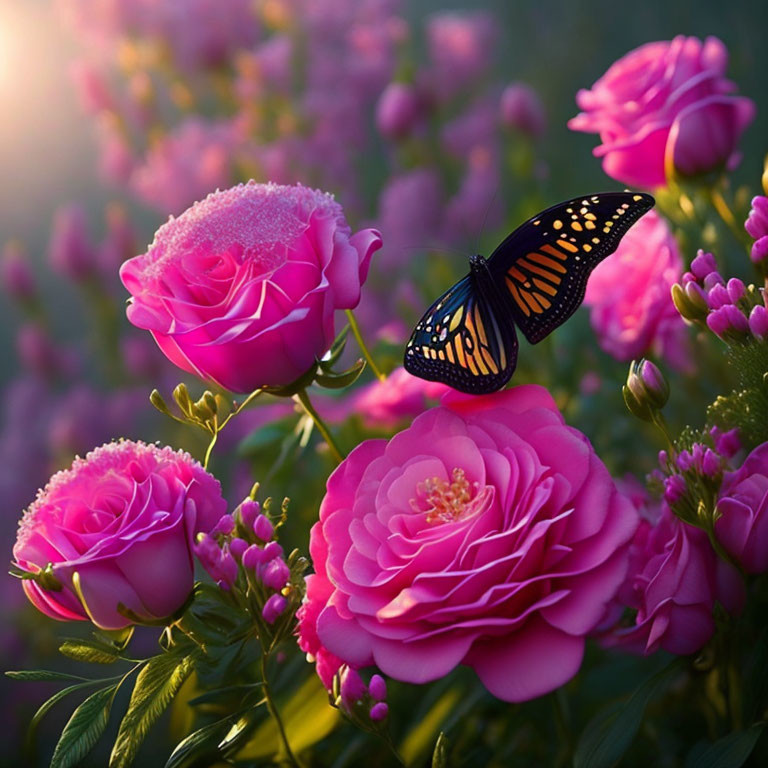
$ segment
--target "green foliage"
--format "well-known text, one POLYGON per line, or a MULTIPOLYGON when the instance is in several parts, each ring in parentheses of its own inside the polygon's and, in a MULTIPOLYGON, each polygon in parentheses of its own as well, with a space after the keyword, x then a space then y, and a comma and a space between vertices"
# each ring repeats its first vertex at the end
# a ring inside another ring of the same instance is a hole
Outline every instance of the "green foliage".
POLYGON ((73 713, 65 727, 57 744, 51 761, 50 768, 69 768, 78 764, 93 747, 105 730, 108 722, 111 706, 118 686, 114 685, 97 691, 87 698, 73 713))
POLYGON ((96 640, 80 639, 69 638, 64 641, 59 648, 60 653, 65 656, 76 661, 103 664, 111 664, 119 660, 119 650, 113 646, 96 640))
POLYGON ((711 744, 704 744, 698 745, 690 752, 685 761, 685 768, 739 768, 745 763, 752 753, 766 725, 764 722, 759 722, 744 730, 737 730, 711 744))
POLYGON ((573 762, 574 768, 610 768, 620 760, 632 742, 642 722, 645 710, 650 700, 661 691, 680 670, 680 661, 671 663, 639 686, 626 702, 615 702, 600 712, 588 725, 582 734, 576 749, 573 762))
POLYGON ((196 652, 172 651, 151 658, 143 667, 137 677, 127 710, 122 720, 110 758, 110 768, 125 768, 131 765, 141 744, 150 728, 163 713, 187 677, 192 672, 197 656, 196 652))

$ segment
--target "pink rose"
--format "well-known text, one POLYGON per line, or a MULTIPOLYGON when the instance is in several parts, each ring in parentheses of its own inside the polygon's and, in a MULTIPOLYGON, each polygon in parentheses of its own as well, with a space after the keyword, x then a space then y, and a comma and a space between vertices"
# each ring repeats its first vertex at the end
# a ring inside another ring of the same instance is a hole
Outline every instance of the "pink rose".
POLYGON ((737 471, 725 473, 717 506, 718 517, 715 523, 716 536, 727 552, 735 558, 748 573, 756 574, 768 571, 768 443, 764 443, 752 451, 737 471))
POLYGON ((103 629, 119 629, 133 623, 118 611, 118 602, 143 619, 167 618, 183 605, 193 586, 192 542, 196 533, 210 530, 226 510, 219 483, 185 452, 129 441, 101 445, 82 459, 77 458, 70 469, 55 474, 23 516, 13 551, 17 566, 34 574, 52 565, 52 574, 61 585, 61 590, 43 588, 37 580, 25 580, 22 585, 31 602, 46 615, 59 620, 89 620, 103 629))
POLYGON ((179 367, 234 392, 249 392, 264 386, 286 385, 301 376, 328 350, 335 336, 334 310, 356 307, 372 253, 382 245, 377 231, 364 229, 353 236, 340 207, 330 195, 299 186, 250 183, 212 194, 160 228, 147 253, 127 261, 121 269, 121 280, 132 296, 127 316, 135 326, 149 330, 166 356, 179 367))
POLYGON ((603 158, 603 169, 610 177, 629 185, 650 188, 666 185, 666 171, 671 167, 681 175, 693 175, 724 166, 733 167, 739 160, 737 147, 742 133, 754 118, 755 106, 751 99, 732 95, 736 86, 724 77, 728 56, 724 43, 714 37, 708 37, 703 43, 695 37, 678 36, 672 40, 648 43, 632 51, 613 64, 591 89, 578 91, 576 102, 583 111, 569 122, 570 129, 599 134, 603 144, 594 151, 595 156, 603 158))
POLYGON ((493 395, 473 397, 450 393, 391 440, 369 440, 358 446, 330 477, 317 524, 312 528, 310 548, 316 573, 309 578, 309 601, 299 630, 302 641, 354 667, 376 664, 388 676, 417 684, 444 676, 460 663, 472 666, 491 693, 507 701, 523 701, 543 694, 567 682, 580 668, 587 633, 596 625, 626 574, 626 548, 638 522, 630 503, 621 496, 585 436, 565 424, 550 395, 540 386, 522 386, 493 395))
POLYGON ((680 521, 665 504, 640 508, 642 519, 631 544, 627 576, 608 615, 618 618, 627 608, 636 613, 632 624, 617 624, 600 638, 605 646, 622 648, 631 653, 649 654, 661 649, 680 655, 694 653, 704 646, 714 632, 713 606, 717 599, 729 612, 739 612, 744 598, 743 585, 735 569, 717 557, 704 531, 680 521))
POLYGON ((686 328, 671 299, 671 286, 680 280, 683 268, 683 262, 675 239, 664 220, 652 210, 635 224, 623 238, 616 252, 597 266, 589 278, 584 303, 591 308, 590 318, 601 347, 616 359, 622 361, 639 358, 654 347, 679 369, 687 366, 686 328))
POLYGON ((435 400, 450 389, 445 385, 435 382, 429 382, 412 375, 400 366, 390 373, 384 381, 375 381, 365 387, 354 397, 353 410, 360 415, 368 427, 380 426, 392 428, 405 419, 414 417, 426 410, 429 400, 435 400))

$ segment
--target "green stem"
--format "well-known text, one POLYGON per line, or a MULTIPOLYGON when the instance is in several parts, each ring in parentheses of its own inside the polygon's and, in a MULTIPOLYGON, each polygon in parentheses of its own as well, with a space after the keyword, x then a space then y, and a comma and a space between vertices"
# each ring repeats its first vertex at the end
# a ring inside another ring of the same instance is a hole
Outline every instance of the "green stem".
POLYGON ((341 463, 345 457, 329 430, 326 424, 314 408, 305 389, 301 389, 294 397, 301 405, 305 411, 312 419, 315 425, 329 447, 334 457, 338 463, 341 463))
POLYGON ((352 311, 348 309, 345 313, 348 319, 350 327, 359 347, 372 371, 379 381, 386 381, 386 376, 377 366, 362 336, 360 328, 352 311))
POLYGON ((213 449, 217 443, 218 435, 226 426, 229 422, 262 393, 263 389, 257 389, 250 393, 246 399, 240 404, 235 406, 230 414, 219 424, 217 418, 214 424, 212 436, 206 451, 203 464, 203 468, 207 470, 213 449))
POLYGON ((710 200, 715 210, 739 243, 746 246, 748 252, 751 251, 751 242, 745 230, 739 224, 733 212, 724 197, 720 189, 713 186, 708 189, 710 200))
POLYGON ((270 714, 276 722, 287 760, 290 764, 296 768, 301 768, 301 765, 291 749, 287 736, 283 722, 272 696, 267 677, 267 655, 262 653, 261 660, 261 672, 264 697, 270 714))
POLYGON ((212 454, 213 449, 217 441, 218 437, 218 433, 220 428, 215 428, 210 441, 207 448, 204 459, 203 464, 203 469, 207 470, 209 465, 212 454))
POLYGON ((662 433, 667 441, 670 457, 673 458, 676 454, 675 447, 665 419, 661 411, 653 410, 653 423, 662 433))

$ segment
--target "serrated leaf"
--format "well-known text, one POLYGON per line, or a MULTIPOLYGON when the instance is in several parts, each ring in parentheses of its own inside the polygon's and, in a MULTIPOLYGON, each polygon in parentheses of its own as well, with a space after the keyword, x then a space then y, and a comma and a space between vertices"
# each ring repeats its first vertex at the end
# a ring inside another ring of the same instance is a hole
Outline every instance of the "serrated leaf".
POLYGON ((38 709, 30 722, 29 728, 30 734, 34 731, 39 723, 52 707, 71 693, 88 687, 103 681, 97 680, 83 682, 73 685, 60 690, 41 705, 38 709))
POLYGON ((12 679, 30 681, 87 681, 88 678, 50 670, 21 670, 17 671, 7 671, 3 674, 12 679))
POLYGON ((685 761, 685 768, 739 768, 744 764, 751 754, 765 727, 765 722, 755 724, 746 730, 733 732, 713 743, 706 745, 699 745, 690 752, 685 761))
POLYGON ((108 723, 111 706, 117 686, 114 685, 96 692, 87 698, 74 712, 64 728, 57 744, 49 768, 69 768, 78 764, 88 754, 105 730, 108 723))
POLYGON ((196 655, 188 655, 180 658, 177 654, 170 652, 153 657, 145 664, 137 677, 127 710, 121 722, 118 733, 110 758, 109 768, 125 768, 132 764, 137 752, 150 728, 163 713, 194 667, 196 655))
POLYGON ((111 664, 115 662, 119 659, 119 651, 114 647, 96 640, 80 639, 68 639, 63 642, 59 648, 60 653, 65 656, 74 660, 78 661, 103 664, 111 664))
POLYGON ((609 768, 619 761, 634 738, 640 726, 646 706, 660 688, 668 682, 672 675, 678 671, 681 662, 675 661, 647 680, 636 689, 626 702, 615 702, 596 716, 587 726, 581 736, 575 752, 573 764, 574 768, 609 768))

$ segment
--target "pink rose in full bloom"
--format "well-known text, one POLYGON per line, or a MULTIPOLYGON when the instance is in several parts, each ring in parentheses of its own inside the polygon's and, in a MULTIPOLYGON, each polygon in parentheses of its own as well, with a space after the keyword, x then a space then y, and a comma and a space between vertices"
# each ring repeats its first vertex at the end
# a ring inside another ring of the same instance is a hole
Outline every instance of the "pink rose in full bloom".
POLYGON ((45 588, 36 580, 23 580, 23 588, 33 604, 46 615, 59 620, 90 620, 103 629, 118 629, 133 623, 118 611, 118 602, 144 620, 165 618, 181 607, 193 588, 193 536, 211 529, 227 509, 219 483, 186 453, 128 440, 101 446, 73 463, 72 468, 56 473, 23 515, 13 552, 17 567, 34 574, 51 565, 52 574, 61 586, 60 590, 45 588))
POLYGON ((747 572, 755 574, 768 571, 768 443, 763 443, 752 451, 738 470, 724 475, 717 506, 718 517, 715 523, 715 534, 727 552, 735 558, 747 572))
POLYGON ((358 303, 372 253, 381 246, 380 234, 369 228, 352 235, 341 208, 330 195, 300 186, 250 183, 212 194, 160 228, 147 253, 127 261, 120 270, 121 280, 132 296, 127 316, 135 326, 149 330, 166 356, 179 367, 234 392, 250 392, 260 387, 286 385, 304 374, 329 348, 335 336, 334 310, 354 307, 358 303))
POLYGON ((584 435, 566 426, 550 395, 540 386, 522 386, 493 395, 475 398, 451 392, 391 440, 368 440, 357 447, 330 477, 317 524, 312 528, 310 548, 316 573, 309 577, 308 600, 299 629, 302 646, 313 655, 333 656, 355 668, 375 663, 387 676, 419 684, 441 677, 460 664, 472 666, 491 693, 507 701, 523 701, 543 694, 567 682, 580 668, 587 633, 599 622, 625 575, 627 547, 638 522, 631 505, 618 491, 584 435))
POLYGON ((685 326, 671 299, 671 286, 682 278, 683 262, 675 239, 662 217, 650 210, 625 235, 616 252, 598 265, 589 278, 584 303, 591 308, 590 318, 601 347, 617 360, 626 361, 641 357, 653 347, 677 368, 685 368, 687 364, 686 335, 685 326))
POLYGON ((742 133, 755 117, 755 107, 752 99, 733 95, 736 86, 724 77, 728 59, 727 49, 719 39, 710 36, 702 43, 699 39, 680 35, 672 40, 648 43, 632 51, 614 63, 590 90, 580 90, 575 100, 583 112, 568 122, 570 129, 599 134, 603 144, 595 149, 594 154, 603 158, 603 169, 611 177, 628 185, 652 188, 665 185, 667 171, 672 168, 681 175, 693 175, 725 166, 732 167, 739 161, 738 144, 742 133))
POLYGON ((621 648, 631 653, 650 654, 660 649, 679 655, 694 653, 704 646, 714 632, 713 606, 717 599, 728 611, 735 613, 740 610, 744 599, 743 583, 735 569, 716 556, 704 531, 678 519, 666 504, 651 504, 635 499, 642 517, 630 548, 628 573, 607 616, 617 618, 628 609, 636 613, 631 625, 617 623, 600 637, 605 646, 621 648))

